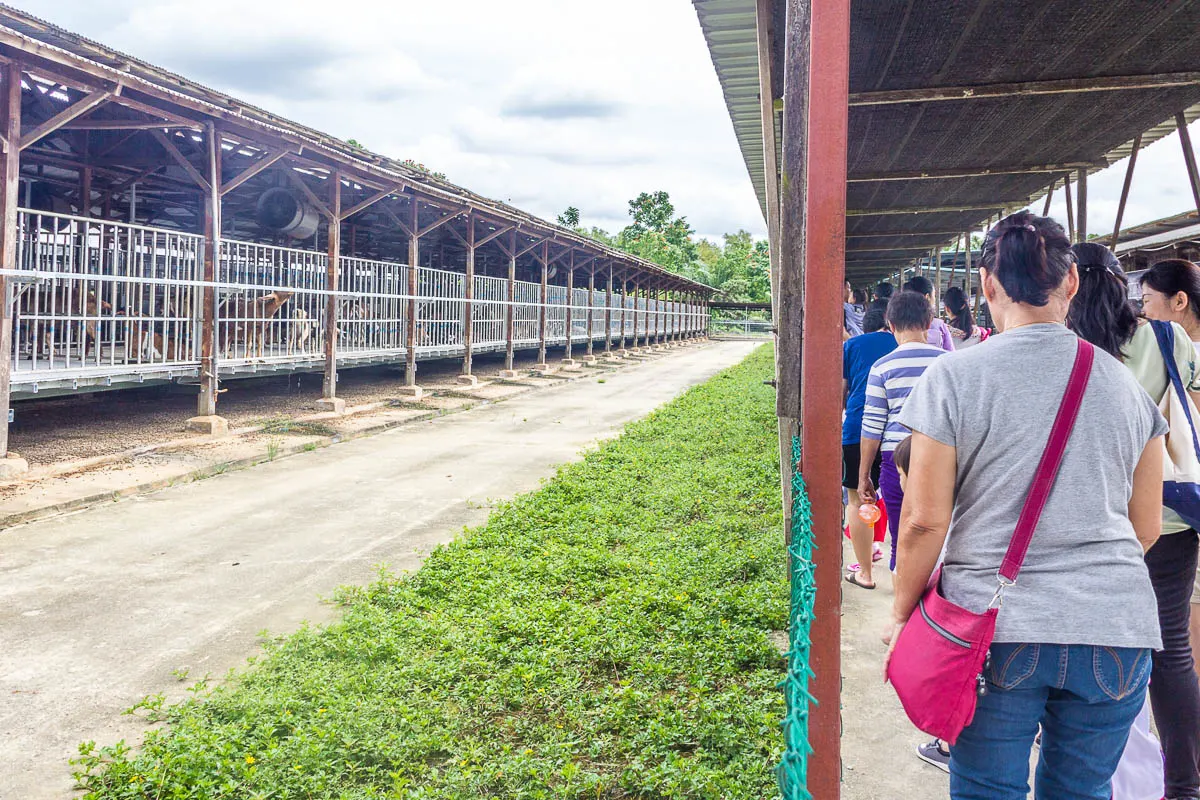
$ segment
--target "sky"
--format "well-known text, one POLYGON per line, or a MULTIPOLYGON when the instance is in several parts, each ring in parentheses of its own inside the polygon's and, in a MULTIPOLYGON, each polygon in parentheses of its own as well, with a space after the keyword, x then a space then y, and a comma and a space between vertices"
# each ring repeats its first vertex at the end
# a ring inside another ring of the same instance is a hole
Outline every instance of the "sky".
MULTIPOLYGON (((705 239, 742 229, 762 237, 766 228, 741 157, 694 9, 688 0, 442 0, 356 0, 342 12, 329 0, 7 0, 37 16, 275 113, 398 159, 411 158, 464 187, 551 220, 569 205, 581 209, 583 224, 615 232, 629 223, 627 202, 642 191, 668 190, 675 207, 705 239)), ((1179 138, 1174 135, 1142 151, 1125 216, 1126 226, 1194 208, 1185 180, 1179 138)), ((1111 231, 1124 175, 1124 161, 1089 180, 1089 231, 1111 231)), ((1061 189, 1050 214, 1066 219, 1061 189)), ((1192 125, 1193 144, 1200 144, 1200 122, 1192 125)))

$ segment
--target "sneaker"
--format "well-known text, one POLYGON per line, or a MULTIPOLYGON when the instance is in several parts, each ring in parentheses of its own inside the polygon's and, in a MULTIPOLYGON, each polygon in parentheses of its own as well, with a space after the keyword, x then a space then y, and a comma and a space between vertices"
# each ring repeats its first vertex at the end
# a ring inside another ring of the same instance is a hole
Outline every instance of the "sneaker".
POLYGON ((930 742, 918 745, 916 749, 917 754, 920 759, 948 773, 949 769, 950 757, 949 753, 942 750, 942 744, 940 740, 936 738, 930 742))

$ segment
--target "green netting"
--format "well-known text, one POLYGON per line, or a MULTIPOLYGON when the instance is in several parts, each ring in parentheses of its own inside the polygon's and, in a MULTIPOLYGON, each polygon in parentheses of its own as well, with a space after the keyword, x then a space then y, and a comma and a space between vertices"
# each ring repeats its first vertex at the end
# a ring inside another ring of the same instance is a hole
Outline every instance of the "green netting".
MULTIPOLYGON (((792 513, 790 555, 790 588, 789 647, 787 677, 781 685, 786 695, 786 711, 782 726, 785 742, 785 752, 777 774, 783 800, 811 800, 812 796, 807 789, 807 765, 812 749, 809 742, 809 708, 817 702, 809 691, 809 681, 814 675, 810 665, 810 632, 813 619, 816 590, 813 553, 816 548, 814 541, 811 507, 804 481, 797 468, 792 479, 792 513)), ((792 464, 798 464, 800 457, 800 440, 794 436, 792 443, 792 464)))

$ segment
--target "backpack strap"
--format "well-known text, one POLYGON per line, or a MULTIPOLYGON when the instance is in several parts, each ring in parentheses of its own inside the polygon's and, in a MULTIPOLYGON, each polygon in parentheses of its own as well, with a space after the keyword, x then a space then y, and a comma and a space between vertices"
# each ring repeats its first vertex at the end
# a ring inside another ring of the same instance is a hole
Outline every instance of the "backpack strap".
POLYGON ((1074 363, 1061 404, 1007 551, 998 573, 1001 585, 996 598, 1005 586, 1014 584, 1025 559, 1035 530, 1057 477, 1069 438, 1073 429, 1090 376, 1094 360, 1094 347, 1080 338, 1074 363))
POLYGON ((1183 408, 1191 433, 1196 454, 1200 459, 1200 440, 1197 436, 1196 427, 1192 418, 1190 407, 1174 355, 1175 334, 1171 323, 1151 319, 1150 324, 1156 336, 1170 383, 1177 395, 1183 408))

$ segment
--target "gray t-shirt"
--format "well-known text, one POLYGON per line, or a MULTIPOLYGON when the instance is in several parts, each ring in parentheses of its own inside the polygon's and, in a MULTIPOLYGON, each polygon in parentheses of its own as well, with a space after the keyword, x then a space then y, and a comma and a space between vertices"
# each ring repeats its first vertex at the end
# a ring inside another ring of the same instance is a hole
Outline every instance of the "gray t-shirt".
MULTIPOLYGON (((1055 485, 1037 527, 1016 586, 1007 589, 998 619, 995 641, 1161 648, 1155 596, 1128 513, 1135 467, 1149 439, 1166 434, 1167 424, 1154 403, 1122 363, 1097 349, 1092 374, 1055 485)), ((1059 324, 1021 326, 972 348, 937 358, 914 388, 899 418, 903 425, 957 449, 955 502, 945 556, 943 591, 951 602, 980 613, 988 606, 997 586, 997 574, 1063 396, 1076 351, 1077 336, 1059 324)))

